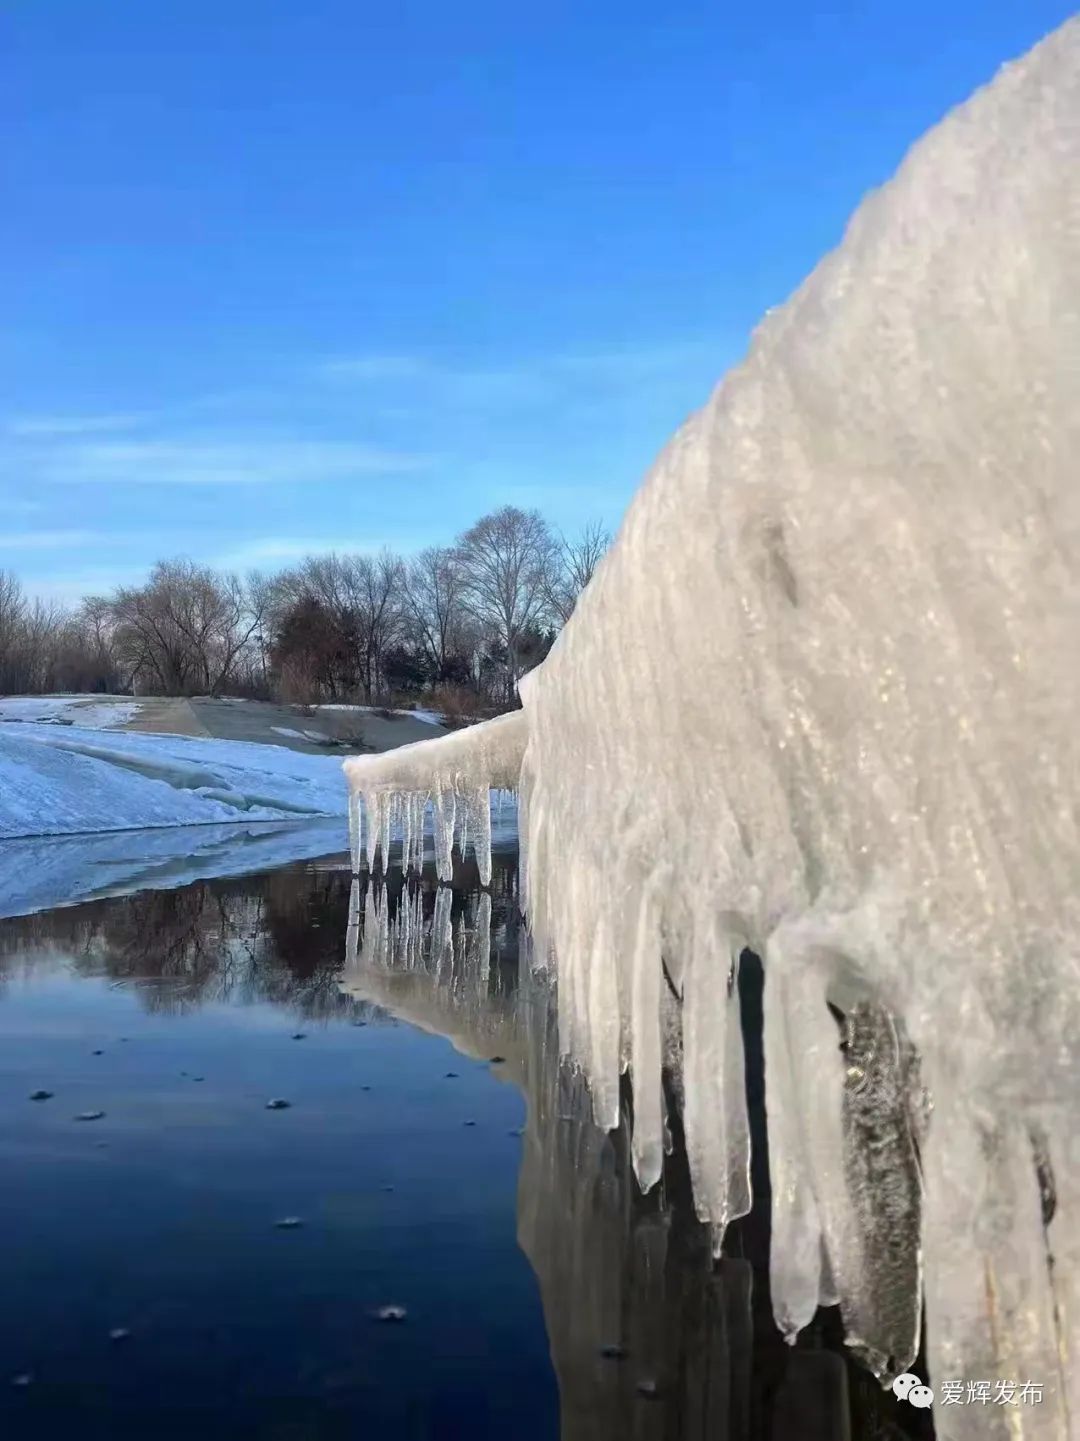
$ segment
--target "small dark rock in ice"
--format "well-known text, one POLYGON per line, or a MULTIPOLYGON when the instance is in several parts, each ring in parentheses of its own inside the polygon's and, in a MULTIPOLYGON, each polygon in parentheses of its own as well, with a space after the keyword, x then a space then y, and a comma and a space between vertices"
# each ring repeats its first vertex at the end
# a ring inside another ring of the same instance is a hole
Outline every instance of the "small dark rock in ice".
POLYGON ((99 1056, 103 1054, 103 1050, 99 1049, 94 1049, 91 1054, 95 1056, 99 1056))
POLYGON ((524 1135, 524 1127, 519 1127, 517 1128, 513 1128, 508 1131, 508 1135, 515 1137, 520 1137, 524 1135))
POLYGON ((448 1071, 445 1075, 445 1079, 454 1079, 458 1078, 458 1074, 452 1071, 448 1071))
POLYGON ((277 1229, 284 1229, 288 1230, 301 1228, 304 1224, 302 1218, 294 1216, 288 1216, 277 1220, 274 1224, 277 1229))
POLYGON ((370 1092, 372 1086, 368 1085, 362 1085, 360 1089, 364 1092, 370 1092))
POLYGON ((273 1110, 281 1110, 289 1108, 291 1104, 288 1100, 277 1098, 272 1098, 266 1104, 266 1109, 273 1110))
POLYGON ((297 1032, 292 1034, 291 1039, 295 1041, 302 1040, 306 1038, 306 1033, 301 1032, 297 1032))
POLYGON ((38 1089, 30 1094, 29 1099, 33 1101, 44 1101, 53 1098, 54 1093, 50 1091, 42 1089, 38 1089))
POLYGON ((505 1063, 505 1057, 498 1055, 490 1057, 490 1064, 501 1064, 505 1063))
POLYGON ((656 1381, 649 1379, 644 1379, 637 1382, 635 1390, 639 1396, 645 1399, 655 1400, 659 1398, 659 1389, 656 1381))
POLYGON ((600 1354, 602 1358, 610 1360, 620 1360, 625 1359, 628 1353, 625 1347, 618 1343, 604 1344, 600 1348, 600 1354))
POLYGON ((129 1329, 125 1327, 114 1327, 109 1332, 109 1340, 115 1343, 124 1341, 130 1338, 131 1333, 129 1329))
POLYGON ((352 1019, 350 1024, 357 1027, 363 1027, 367 1025, 366 1020, 360 1019, 352 1019))
POLYGON ((75 1120, 88 1122, 104 1118, 105 1113, 99 1110, 97 1111, 87 1111, 76 1114, 75 1120))
POLYGON ((406 1307, 394 1304, 378 1307, 373 1316, 380 1322, 393 1323, 401 1322, 407 1317, 406 1307))
POLYGON ((475 1127, 477 1123, 474 1119, 468 1119, 463 1122, 463 1126, 468 1127, 475 1127))
POLYGON ((380 1187, 380 1190, 385 1193, 392 1193, 394 1190, 394 1186, 390 1184, 387 1184, 380 1187))

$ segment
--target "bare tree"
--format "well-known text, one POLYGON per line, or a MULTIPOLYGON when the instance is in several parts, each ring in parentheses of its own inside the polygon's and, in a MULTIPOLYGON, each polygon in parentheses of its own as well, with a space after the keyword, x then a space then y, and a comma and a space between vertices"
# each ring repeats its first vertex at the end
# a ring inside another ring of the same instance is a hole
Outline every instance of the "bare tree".
POLYGON ((14 575, 6 571, 0 571, 0 691, 12 692, 23 689, 24 645, 24 624, 27 602, 20 583, 14 575))
POLYGON ((39 599, 31 600, 27 598, 18 579, 8 572, 0 572, 0 690, 11 692, 39 692, 55 687, 58 653, 68 620, 67 614, 59 605, 39 599))
POLYGON ((165 694, 217 694, 229 680, 238 659, 259 626, 263 596, 251 597, 236 575, 221 575, 185 559, 157 563, 144 587, 122 587, 110 600, 117 654, 129 667, 134 685, 150 684, 165 694))
POLYGON ((104 691, 130 687, 164 694, 237 693, 265 696, 283 692, 296 699, 381 699, 393 689, 418 693, 433 685, 469 693, 470 713, 486 703, 513 704, 519 675, 542 659, 610 541, 602 526, 592 525, 574 542, 554 535, 538 512, 505 507, 482 518, 452 546, 426 549, 406 563, 394 553, 314 556, 273 576, 224 574, 184 558, 158 562, 141 585, 122 587, 110 596, 88 596, 73 613, 27 596, 16 576, 0 571, 0 690, 29 692, 52 688, 104 691))
POLYGON ((432 547, 423 551, 415 557, 405 572, 404 589, 412 631, 427 659, 436 680, 446 680, 452 659, 461 656, 472 644, 468 615, 465 608, 466 575, 459 554, 453 547, 432 547))
POLYGON ((553 615, 560 624, 565 624, 575 607, 579 596, 591 580, 597 566, 611 544, 611 536, 601 522, 590 522, 575 541, 559 536, 557 563, 552 569, 548 589, 548 603, 553 615))
POLYGON ((512 701, 521 671, 521 643, 524 636, 540 624, 547 608, 551 574, 557 558, 556 546, 547 523, 536 510, 526 512, 509 505, 482 518, 459 538, 457 551, 464 574, 466 602, 482 625, 488 626, 505 652, 506 700, 512 701))
POLYGON ((386 550, 377 556, 358 555, 310 557, 294 570, 276 578, 270 586, 269 612, 275 662, 331 696, 362 694, 369 703, 383 692, 386 684, 385 665, 387 654, 403 636, 407 607, 402 560, 386 550), (310 663, 302 660, 306 650, 310 663))
POLYGON ((74 613, 61 616, 50 645, 48 688, 75 692, 114 693, 124 684, 112 644, 112 630, 108 614, 108 603, 102 597, 89 597, 74 613))
POLYGON ((383 689, 385 684, 384 661, 387 652, 401 633, 404 613, 404 567, 401 558, 385 550, 375 557, 360 555, 348 557, 345 563, 345 584, 356 628, 356 639, 365 699, 370 703, 383 689))

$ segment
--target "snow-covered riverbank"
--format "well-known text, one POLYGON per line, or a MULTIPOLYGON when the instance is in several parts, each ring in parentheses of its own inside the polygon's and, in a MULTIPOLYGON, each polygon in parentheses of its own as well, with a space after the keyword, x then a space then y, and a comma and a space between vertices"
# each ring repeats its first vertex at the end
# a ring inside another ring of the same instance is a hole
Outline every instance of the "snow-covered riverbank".
MULTIPOLYGON (((196 737, 84 728, 73 724, 29 720, 0 727, 0 917, 75 902, 134 888, 176 886, 197 878, 238 873, 347 848, 347 790, 339 755, 310 755, 282 746, 196 737)), ((495 796, 491 801, 493 839, 496 845, 516 844, 516 810, 495 796)), ((431 851, 431 818, 425 825, 425 848, 431 851)))
POLYGON ((346 794, 338 757, 313 756, 276 746, 201 738, 85 729, 81 727, 28 723, 0 728, 0 838, 108 832, 155 827, 345 816, 346 794))

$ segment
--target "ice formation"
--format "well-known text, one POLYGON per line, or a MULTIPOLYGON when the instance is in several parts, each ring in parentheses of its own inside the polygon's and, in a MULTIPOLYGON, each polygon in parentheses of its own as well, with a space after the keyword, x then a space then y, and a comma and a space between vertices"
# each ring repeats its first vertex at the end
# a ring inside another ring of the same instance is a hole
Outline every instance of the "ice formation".
POLYGON ((384 866, 389 862, 391 831, 400 837, 404 870, 422 862, 425 832, 429 824, 433 836, 437 874, 448 881, 452 873, 451 853, 456 839, 462 852, 471 844, 484 885, 491 879, 491 793, 517 789, 527 733, 525 717, 520 711, 456 734, 410 745, 382 757, 384 764, 373 766, 370 759, 353 759, 344 763, 350 786, 349 819, 351 849, 355 871, 363 854, 370 868, 380 850, 384 866))
POLYGON ((635 1163, 643 1186, 657 1179, 662 1144, 661 1065, 681 1070, 687 1142, 699 1213, 721 1231, 748 1203, 748 1144, 734 978, 744 946, 764 958, 766 1082, 773 1192, 773 1307, 790 1335, 824 1302, 839 1300, 849 1337, 880 1375, 903 1371, 917 1351, 922 1261, 931 1380, 1012 1378, 1045 1386, 1040 1407, 939 1407, 939 1436, 1057 1438, 1080 1434, 1080 822, 1078 441, 1080 437, 1080 24, 1071 20, 916 144, 891 184, 862 203, 841 245, 757 332, 747 357, 667 447, 634 500, 616 540, 547 660, 523 682, 520 715, 346 766, 353 793, 366 799, 370 854, 395 809, 413 829, 425 796, 435 798, 441 875, 447 872, 456 808, 487 814, 478 799, 488 785, 518 787, 526 905, 538 954, 557 968, 560 1042, 584 1067, 599 1120, 616 1123, 620 1070, 633 1072, 635 1163))

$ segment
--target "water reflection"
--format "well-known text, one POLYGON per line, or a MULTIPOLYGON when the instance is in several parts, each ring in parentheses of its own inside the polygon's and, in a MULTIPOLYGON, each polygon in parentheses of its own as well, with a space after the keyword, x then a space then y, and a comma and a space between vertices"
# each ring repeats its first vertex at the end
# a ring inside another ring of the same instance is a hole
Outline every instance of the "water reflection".
POLYGON ((101 976, 137 987, 142 1004, 150 1011, 181 1012, 211 1003, 252 1004, 260 1001, 283 1005, 310 1019, 347 1015, 357 1009, 337 986, 342 953, 343 896, 347 886, 339 869, 288 868, 242 878, 197 882, 179 890, 158 890, 5 920, 0 927, 0 989, 13 972, 48 966, 71 967, 86 977, 101 976))
POLYGON ((750 957, 742 969, 750 1109, 756 1156, 755 1211, 733 1229, 721 1261, 713 1260, 710 1228, 697 1222, 675 1096, 669 1096, 669 1136, 661 1184, 645 1197, 635 1182, 629 1148, 632 1094, 625 1086, 621 1127, 612 1135, 594 1126, 584 1078, 559 1055, 556 1007, 546 978, 532 971, 528 938, 516 910, 516 869, 504 861, 494 874, 490 894, 408 885, 394 872, 390 883, 352 882, 343 990, 421 1027, 445 1035, 467 1056, 499 1056, 500 1073, 520 1087, 529 1105, 518 1194, 518 1238, 538 1277, 560 1391, 563 1441, 820 1441, 934 1435, 928 1416, 903 1414, 897 1402, 843 1352, 838 1315, 823 1310, 792 1350, 783 1344, 773 1324, 768 1296, 768 1190, 760 1033, 761 967, 750 957))
MULTIPOLYGON (((182 1014, 203 1006, 271 1004, 312 1020, 383 1022, 396 1018, 440 1037, 520 1090, 527 1103, 517 1194, 517 1238, 537 1277, 558 1388, 562 1441, 840 1441, 933 1436, 930 1418, 898 1404, 844 1355, 835 1318, 823 1312, 791 1351, 773 1328, 767 1292, 767 1177, 754 1177, 759 1208, 734 1229, 724 1258, 713 1263, 709 1230, 695 1218, 676 1104, 671 1097, 663 1181, 646 1197, 636 1188, 628 1148, 630 1092, 624 1093, 624 1123, 613 1135, 594 1127, 584 1082, 559 1057, 555 1011, 547 980, 532 971, 528 940, 518 917, 514 858, 497 854, 491 888, 481 889, 471 867, 462 863, 450 888, 432 878, 352 881, 344 864, 305 865, 242 879, 206 882, 7 921, 0 928, 0 986, 29 971, 67 968, 132 989, 147 1012, 182 1014)), ((752 1117, 763 1167, 761 1049, 754 1044, 755 971, 748 965, 744 1007, 752 1117)))

